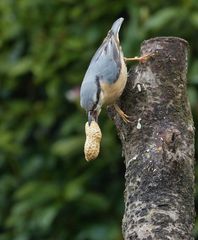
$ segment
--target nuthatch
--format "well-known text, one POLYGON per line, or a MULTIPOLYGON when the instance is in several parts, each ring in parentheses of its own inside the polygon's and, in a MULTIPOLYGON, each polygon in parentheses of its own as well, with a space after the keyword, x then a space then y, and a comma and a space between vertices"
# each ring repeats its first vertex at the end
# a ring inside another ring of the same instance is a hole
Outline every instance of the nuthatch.
POLYGON ((101 109, 102 105, 114 105, 115 109, 119 114, 125 122, 130 122, 127 115, 123 112, 115 102, 121 95, 125 87, 127 79, 127 69, 125 61, 130 60, 137 60, 142 61, 148 59, 148 54, 147 56, 131 58, 124 58, 121 46, 119 40, 119 31, 124 18, 120 18, 114 22, 111 28, 103 42, 94 55, 92 59, 85 75, 81 86, 80 95, 80 102, 82 107, 87 111, 88 115, 89 126, 92 120, 97 122, 101 109))

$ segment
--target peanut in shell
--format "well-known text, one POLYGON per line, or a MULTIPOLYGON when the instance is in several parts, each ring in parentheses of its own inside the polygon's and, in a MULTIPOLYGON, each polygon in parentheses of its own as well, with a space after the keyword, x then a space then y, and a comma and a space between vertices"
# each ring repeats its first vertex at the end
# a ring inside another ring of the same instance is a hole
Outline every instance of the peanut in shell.
POLYGON ((93 121, 92 121, 89 127, 88 121, 85 125, 86 140, 85 142, 84 149, 85 159, 88 161, 95 159, 96 159, 99 154, 100 150, 100 144, 102 136, 102 134, 99 126, 97 122, 93 121))

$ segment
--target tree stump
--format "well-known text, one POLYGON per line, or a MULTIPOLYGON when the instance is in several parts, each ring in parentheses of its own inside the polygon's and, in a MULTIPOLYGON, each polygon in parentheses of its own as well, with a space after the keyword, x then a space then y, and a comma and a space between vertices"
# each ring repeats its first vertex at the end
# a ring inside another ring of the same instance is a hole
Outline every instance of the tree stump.
POLYGON ((193 239, 192 233, 194 218, 194 129, 192 117, 187 95, 186 82, 187 84, 187 61, 188 45, 186 41, 182 39, 174 37, 159 37, 144 41, 141 47, 141 55, 154 54, 148 61, 138 64, 135 69, 130 71, 126 88, 118 103, 123 111, 131 117, 131 123, 125 124, 115 112, 113 108, 110 108, 109 112, 115 123, 122 145, 123 154, 125 158, 126 171, 125 176, 126 180, 125 189, 125 209, 122 226, 124 239, 127 240, 166 240, 186 240, 193 239))

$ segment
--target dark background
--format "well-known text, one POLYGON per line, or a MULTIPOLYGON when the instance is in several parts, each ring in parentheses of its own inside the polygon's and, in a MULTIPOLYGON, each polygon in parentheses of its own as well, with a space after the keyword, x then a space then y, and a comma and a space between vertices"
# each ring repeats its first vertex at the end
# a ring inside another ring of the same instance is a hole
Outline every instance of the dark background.
MULTIPOLYGON (((124 205, 123 201, 124 181, 124 167, 120 143, 117 137, 115 128, 104 109, 100 117, 100 124, 103 134, 101 152, 98 160, 88 163, 84 160, 83 147, 85 138, 84 127, 86 120, 86 114, 79 106, 79 87, 91 58, 115 20, 121 16, 125 18, 120 34, 121 42, 125 56, 131 57, 139 54, 140 45, 143 40, 158 36, 177 36, 186 39, 190 46, 189 52, 188 91, 196 128, 198 116, 198 0, 181 1, 163 0, 154 1, 136 0, 126 1, 84 0, 0 0, 0 141, 0 240, 9 240, 122 240, 121 224, 124 205)), ((198 221, 193 232, 198 240, 198 221)), ((198 193, 195 197, 196 205, 198 204, 198 193)), ((198 175, 197 166, 194 173, 198 175)), ((198 147, 196 142, 196 153, 198 147)))

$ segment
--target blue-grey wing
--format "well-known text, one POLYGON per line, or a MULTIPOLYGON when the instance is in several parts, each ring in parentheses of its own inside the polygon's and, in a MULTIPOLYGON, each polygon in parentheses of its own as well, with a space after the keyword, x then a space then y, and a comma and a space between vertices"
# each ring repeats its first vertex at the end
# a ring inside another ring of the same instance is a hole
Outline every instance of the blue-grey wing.
POLYGON ((115 82, 118 79, 121 68, 121 56, 120 58, 121 51, 115 39, 114 35, 109 35, 111 36, 107 36, 107 37, 102 44, 93 57, 89 66, 88 71, 95 75, 99 77, 100 81, 104 81, 110 84, 115 82))
POLYGON ((103 81, 110 84, 114 83, 118 78, 120 73, 121 67, 121 59, 120 55, 121 53, 119 47, 116 42, 114 35, 110 32, 99 48, 96 52, 91 61, 84 78, 81 87, 80 97, 81 101, 81 106, 88 111, 94 109, 99 101, 100 93, 100 82, 103 81))

